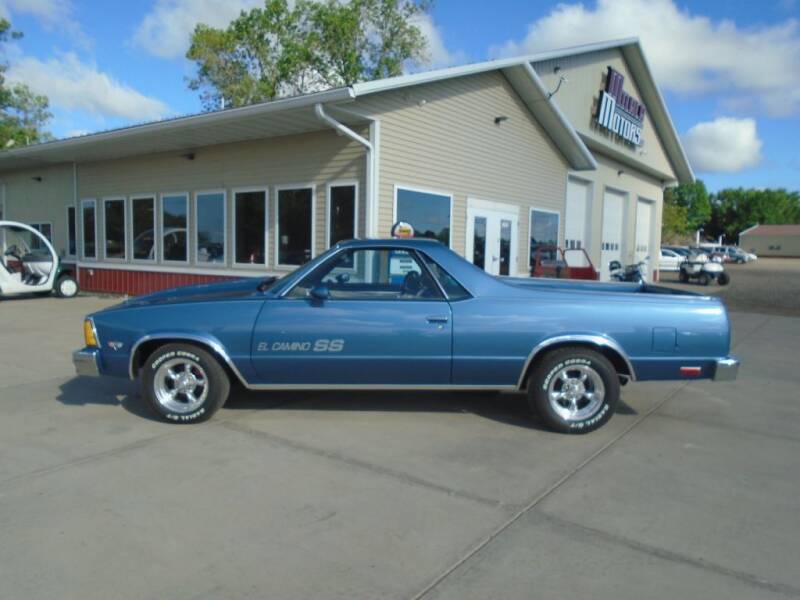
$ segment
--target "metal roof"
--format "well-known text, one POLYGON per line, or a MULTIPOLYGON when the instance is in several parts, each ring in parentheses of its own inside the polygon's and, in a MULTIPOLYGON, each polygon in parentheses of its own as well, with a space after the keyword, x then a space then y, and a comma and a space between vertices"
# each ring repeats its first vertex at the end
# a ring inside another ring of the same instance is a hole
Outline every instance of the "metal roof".
POLYGON ((740 233, 740 236, 743 235, 755 237, 789 236, 800 236, 800 224, 759 224, 748 229, 740 233))
MULTIPOLYGON (((694 176, 637 38, 630 38, 549 51, 525 56, 483 62, 389 78, 231 109, 203 113, 54 141, 0 152, 0 172, 57 163, 85 162, 167 151, 184 151, 210 145, 315 131, 328 128, 314 116, 313 106, 318 103, 338 105, 351 102, 357 97, 496 70, 501 70, 574 169, 595 169, 596 161, 584 141, 551 98, 531 63, 559 57, 588 53, 611 48, 620 48, 629 64, 680 181, 694 181, 694 176)), ((351 125, 365 122, 365 118, 345 113, 341 120, 351 125)))

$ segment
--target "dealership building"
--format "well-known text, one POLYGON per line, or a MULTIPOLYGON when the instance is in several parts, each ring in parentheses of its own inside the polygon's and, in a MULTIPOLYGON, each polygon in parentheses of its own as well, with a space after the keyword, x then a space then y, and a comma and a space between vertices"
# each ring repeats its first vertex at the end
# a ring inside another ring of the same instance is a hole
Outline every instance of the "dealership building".
POLYGON ((657 266, 664 187, 693 180, 693 174, 639 41, 628 39, 385 79, 233 109, 204 113, 0 152, 1 218, 29 223, 47 235, 64 259, 76 262, 83 289, 136 295, 161 288, 222 278, 286 273, 343 239, 388 237, 395 221, 410 222, 418 236, 434 236, 491 274, 527 276, 538 248, 548 244, 584 249, 604 279, 611 260, 631 263, 649 257, 651 274, 657 266))

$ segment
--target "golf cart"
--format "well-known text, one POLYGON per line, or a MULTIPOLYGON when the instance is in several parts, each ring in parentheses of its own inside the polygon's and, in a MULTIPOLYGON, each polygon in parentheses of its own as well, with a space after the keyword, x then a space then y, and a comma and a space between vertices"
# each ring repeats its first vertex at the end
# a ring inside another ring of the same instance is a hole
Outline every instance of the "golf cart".
POLYGON ((55 250, 47 238, 34 228, 22 223, 7 221, 0 221, 0 294, 0 298, 26 294, 35 294, 44 295, 54 293, 57 297, 67 298, 74 297, 80 290, 72 270, 61 262, 55 250))
POLYGON ((683 283, 687 283, 691 281, 696 281, 700 284, 706 286, 714 279, 720 285, 727 285, 730 281, 730 277, 726 271, 724 265, 720 262, 710 259, 706 253, 699 253, 697 254, 690 254, 686 261, 680 263, 679 281, 683 283))

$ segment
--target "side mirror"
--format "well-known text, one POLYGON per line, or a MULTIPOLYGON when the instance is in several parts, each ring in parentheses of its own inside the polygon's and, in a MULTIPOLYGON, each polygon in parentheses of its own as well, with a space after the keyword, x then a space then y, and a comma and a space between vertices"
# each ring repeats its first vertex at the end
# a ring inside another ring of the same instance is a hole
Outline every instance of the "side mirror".
POLYGON ((313 299, 321 301, 328 300, 330 297, 330 291, 328 285, 321 284, 312 288, 309 292, 309 296, 313 299))

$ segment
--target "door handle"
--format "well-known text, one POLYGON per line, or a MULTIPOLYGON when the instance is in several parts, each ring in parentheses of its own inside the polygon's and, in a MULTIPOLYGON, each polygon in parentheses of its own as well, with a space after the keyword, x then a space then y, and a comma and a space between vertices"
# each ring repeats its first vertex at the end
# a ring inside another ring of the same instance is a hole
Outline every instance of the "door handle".
POLYGON ((446 323, 450 320, 448 316, 428 316, 426 318, 429 323, 446 323))

